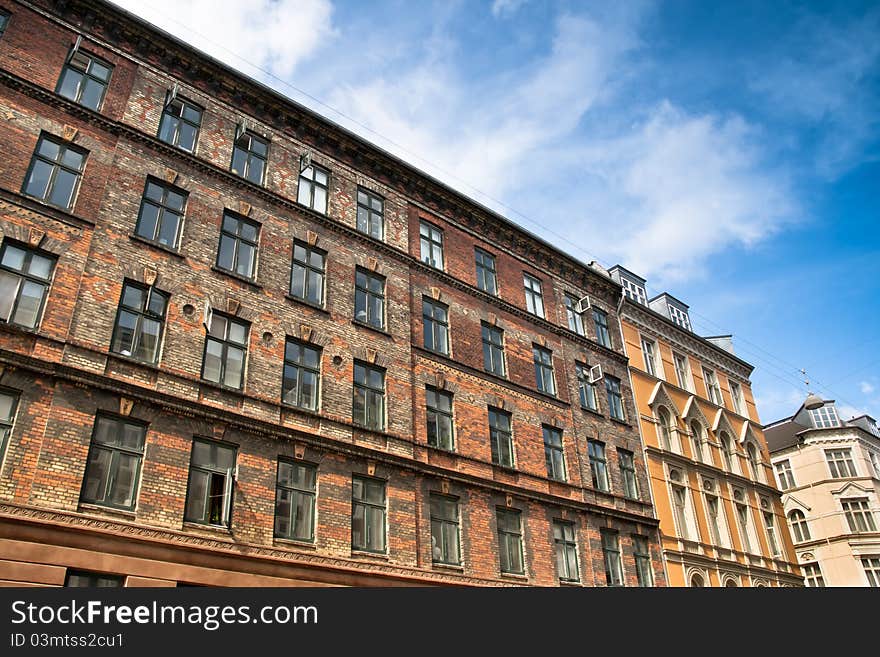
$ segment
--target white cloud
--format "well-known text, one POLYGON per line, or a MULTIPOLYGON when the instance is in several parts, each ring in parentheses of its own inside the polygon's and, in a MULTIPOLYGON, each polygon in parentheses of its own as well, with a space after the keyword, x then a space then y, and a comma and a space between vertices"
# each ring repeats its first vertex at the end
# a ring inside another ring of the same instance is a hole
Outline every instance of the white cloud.
POLYGON ((494 0, 491 9, 493 16, 498 17, 508 16, 516 12, 516 11, 529 0, 494 0))
POLYGON ((876 389, 874 385, 867 381, 863 381, 859 383, 860 390, 863 394, 868 395, 872 394, 876 389))

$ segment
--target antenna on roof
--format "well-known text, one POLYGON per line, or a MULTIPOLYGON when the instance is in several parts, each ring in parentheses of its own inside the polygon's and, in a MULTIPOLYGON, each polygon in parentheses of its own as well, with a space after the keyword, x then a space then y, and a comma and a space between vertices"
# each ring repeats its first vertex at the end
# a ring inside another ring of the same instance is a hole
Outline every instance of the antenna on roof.
POLYGON ((810 390, 810 383, 806 372, 804 368, 801 368, 800 371, 804 377, 804 383, 807 388, 807 396, 804 402, 804 405, 807 410, 815 410, 824 406, 824 401, 810 390))

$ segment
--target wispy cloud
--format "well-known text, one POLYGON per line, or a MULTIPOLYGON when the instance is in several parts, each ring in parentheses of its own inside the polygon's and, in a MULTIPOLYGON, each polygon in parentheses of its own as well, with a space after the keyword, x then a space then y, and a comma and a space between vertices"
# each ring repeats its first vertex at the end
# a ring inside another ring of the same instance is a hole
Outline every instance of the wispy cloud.
POLYGON ((866 395, 869 395, 875 392, 876 389, 874 385, 867 381, 861 381, 859 385, 861 392, 866 395))
POLYGON ((516 12, 516 11, 529 0, 494 0, 491 7, 492 14, 496 17, 502 17, 510 15, 516 12))

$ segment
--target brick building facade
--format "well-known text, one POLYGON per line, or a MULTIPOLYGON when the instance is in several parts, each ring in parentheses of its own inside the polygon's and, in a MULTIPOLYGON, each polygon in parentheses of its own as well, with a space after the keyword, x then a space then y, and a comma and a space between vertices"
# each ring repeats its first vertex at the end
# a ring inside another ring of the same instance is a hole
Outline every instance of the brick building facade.
POLYGON ((602 269, 581 263, 379 149, 131 16, 98 0, 14 2, 3 3, 0 43, 0 369, 0 459, 0 580, 17 584, 235 585, 410 584, 509 585, 665 585, 665 578, 617 314, 622 289, 602 269))

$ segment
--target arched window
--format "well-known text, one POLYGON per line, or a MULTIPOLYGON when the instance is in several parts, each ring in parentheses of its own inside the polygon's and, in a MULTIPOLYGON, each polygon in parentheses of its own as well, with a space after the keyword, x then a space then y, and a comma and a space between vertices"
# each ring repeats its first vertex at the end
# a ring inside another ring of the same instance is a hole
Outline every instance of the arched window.
POLYGON ((725 587, 738 587, 736 580, 731 578, 731 579, 726 580, 725 587))
POLYGON ((700 462, 704 462, 702 443, 704 438, 702 425, 697 421, 695 420, 691 422, 692 439, 694 459, 700 462))
POLYGON ((751 472, 753 479, 760 481, 761 480, 759 467, 758 452, 754 443, 748 441, 747 448, 747 456, 751 472))
POLYGON ((721 444, 722 457, 725 469, 731 472, 735 472, 734 465, 734 457, 732 453, 732 445, 730 437, 726 432, 721 432, 719 437, 721 444))
POLYGON ((671 430, 670 415, 664 407, 659 407, 657 412, 660 429, 660 435, 661 447, 666 450, 671 450, 671 430))
POLYGON ((811 540, 811 536, 808 523, 803 512, 797 509, 795 509, 788 514, 788 518, 791 529, 794 542, 802 542, 811 540))
POLYGON ((690 587, 704 587, 705 583, 703 577, 699 574, 695 573, 691 576, 690 583, 690 587))

